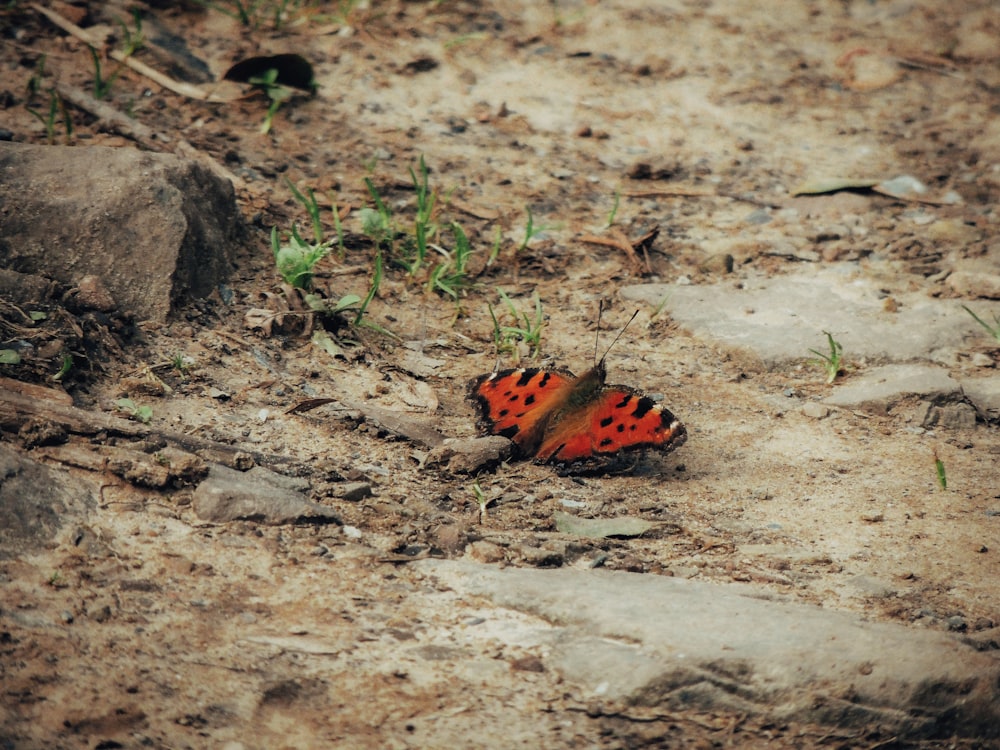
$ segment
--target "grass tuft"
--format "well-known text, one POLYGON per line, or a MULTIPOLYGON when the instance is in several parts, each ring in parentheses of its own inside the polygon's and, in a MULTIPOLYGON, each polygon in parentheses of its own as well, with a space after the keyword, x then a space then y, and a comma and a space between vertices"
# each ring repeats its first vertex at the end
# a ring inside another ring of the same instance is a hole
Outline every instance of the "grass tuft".
POLYGON ((814 349, 810 349, 811 352, 817 355, 818 359, 810 360, 810 363, 818 365, 826 372, 826 383, 830 385, 843 370, 843 348, 841 344, 834 339, 831 333, 823 331, 827 338, 829 350, 827 354, 814 349))

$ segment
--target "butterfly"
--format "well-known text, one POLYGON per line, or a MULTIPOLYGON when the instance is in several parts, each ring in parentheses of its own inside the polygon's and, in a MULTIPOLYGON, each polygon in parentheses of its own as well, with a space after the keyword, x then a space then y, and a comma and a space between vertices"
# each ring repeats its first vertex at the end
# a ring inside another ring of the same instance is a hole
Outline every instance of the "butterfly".
POLYGON ((687 436, 685 427, 671 412, 646 395, 628 386, 606 384, 605 354, 594 367, 578 377, 563 369, 509 369, 476 377, 469 385, 469 397, 478 406, 478 426, 484 434, 500 435, 511 439, 519 456, 532 457, 540 463, 555 462, 569 463, 613 456, 623 450, 650 448, 671 451, 683 444, 687 436))

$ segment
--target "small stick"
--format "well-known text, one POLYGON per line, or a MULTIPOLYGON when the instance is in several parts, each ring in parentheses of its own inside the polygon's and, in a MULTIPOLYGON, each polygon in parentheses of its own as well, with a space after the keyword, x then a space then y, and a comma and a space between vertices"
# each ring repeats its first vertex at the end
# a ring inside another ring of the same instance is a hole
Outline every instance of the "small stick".
MULTIPOLYGON (((57 93, 76 107, 95 116, 111 130, 134 141, 147 149, 158 152, 168 151, 165 139, 150 128, 137 120, 133 120, 105 102, 96 99, 79 88, 60 82, 56 87, 57 93)), ((188 141, 181 139, 176 142, 173 151, 176 155, 197 161, 221 178, 228 180, 236 187, 244 187, 244 181, 210 156, 192 146, 188 141)))
MULTIPOLYGON (((108 53, 111 58, 129 67, 136 72, 163 87, 178 94, 203 101, 220 102, 230 100, 212 95, 195 85, 173 79, 129 55, 125 54, 119 50, 113 50, 108 53)), ((31 7, 64 31, 91 46, 98 46, 101 42, 86 30, 78 26, 59 14, 36 3, 32 3, 31 7)))

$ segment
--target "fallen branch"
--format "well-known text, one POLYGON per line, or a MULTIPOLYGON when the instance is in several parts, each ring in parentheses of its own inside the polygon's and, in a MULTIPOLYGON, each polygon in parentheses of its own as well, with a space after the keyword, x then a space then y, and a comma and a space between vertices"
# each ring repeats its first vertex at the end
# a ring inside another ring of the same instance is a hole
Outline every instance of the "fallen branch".
POLYGON ((640 275, 648 276, 653 273, 648 254, 648 246, 659 233, 659 229, 655 228, 635 241, 630 240, 621 230, 613 227, 607 231, 607 236, 591 235, 584 235, 580 237, 581 241, 620 249, 626 256, 632 265, 634 271, 640 275), (636 248, 642 249, 644 255, 641 259, 637 253, 636 248))
POLYGON ((169 430, 162 430, 128 420, 121 416, 81 409, 66 403, 67 396, 64 392, 26 384, 0 377, 0 429, 15 433, 30 420, 42 420, 60 428, 67 433, 84 436, 94 436, 102 433, 134 439, 158 439, 186 451, 199 453, 208 460, 216 461, 225 456, 232 465, 240 454, 250 457, 257 464, 267 466, 297 464, 297 460, 291 457, 248 450, 243 443, 234 445, 169 430))
POLYGON ((107 103, 96 99, 77 87, 59 81, 55 88, 61 98, 97 118, 100 124, 113 132, 133 140, 154 151, 164 151, 164 144, 156 141, 156 134, 152 129, 140 122, 132 119, 107 103))
MULTIPOLYGON (((113 50, 108 53, 111 58, 129 67, 134 71, 173 92, 191 98, 211 102, 221 102, 233 100, 212 95, 194 84, 175 80, 129 55, 119 50, 113 50)), ((103 42, 59 14, 36 3, 32 3, 31 7, 43 15, 52 23, 70 35, 93 47, 101 46, 103 42)))
POLYGON ((718 193, 713 190, 708 190, 697 188, 689 188, 677 186, 669 188, 652 188, 630 191, 624 191, 620 194, 624 197, 634 197, 638 198, 649 197, 717 197, 718 193))
POLYGON ((766 208, 780 209, 783 205, 775 202, 740 195, 725 191, 719 191, 682 187, 654 188, 622 192, 622 196, 633 198, 678 197, 692 197, 703 198, 720 197, 766 208))
POLYGON ((443 446, 446 436, 434 429, 426 420, 415 418, 405 413, 390 410, 370 404, 363 405, 341 399, 325 398, 315 398, 300 402, 286 411, 287 414, 298 414, 332 403, 340 403, 346 409, 358 412, 368 421, 376 423, 388 431, 428 448, 443 446))

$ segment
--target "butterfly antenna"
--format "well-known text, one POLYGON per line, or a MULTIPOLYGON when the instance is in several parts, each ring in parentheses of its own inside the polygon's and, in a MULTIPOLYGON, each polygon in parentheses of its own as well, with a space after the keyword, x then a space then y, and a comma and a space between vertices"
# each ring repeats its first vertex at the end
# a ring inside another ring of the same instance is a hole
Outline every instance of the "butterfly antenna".
POLYGON ((603 297, 599 301, 599 308, 598 315, 595 338, 594 363, 597 364, 598 360, 597 354, 598 354, 600 338, 600 327, 603 310, 603 297))
MULTIPOLYGON (((627 328, 638 315, 639 309, 636 309, 635 311, 628 321, 621 329, 606 350, 600 361, 605 359, 607 354, 613 347, 621 337, 627 328)), ((596 355, 596 349, 595 351, 595 357, 596 355)))

